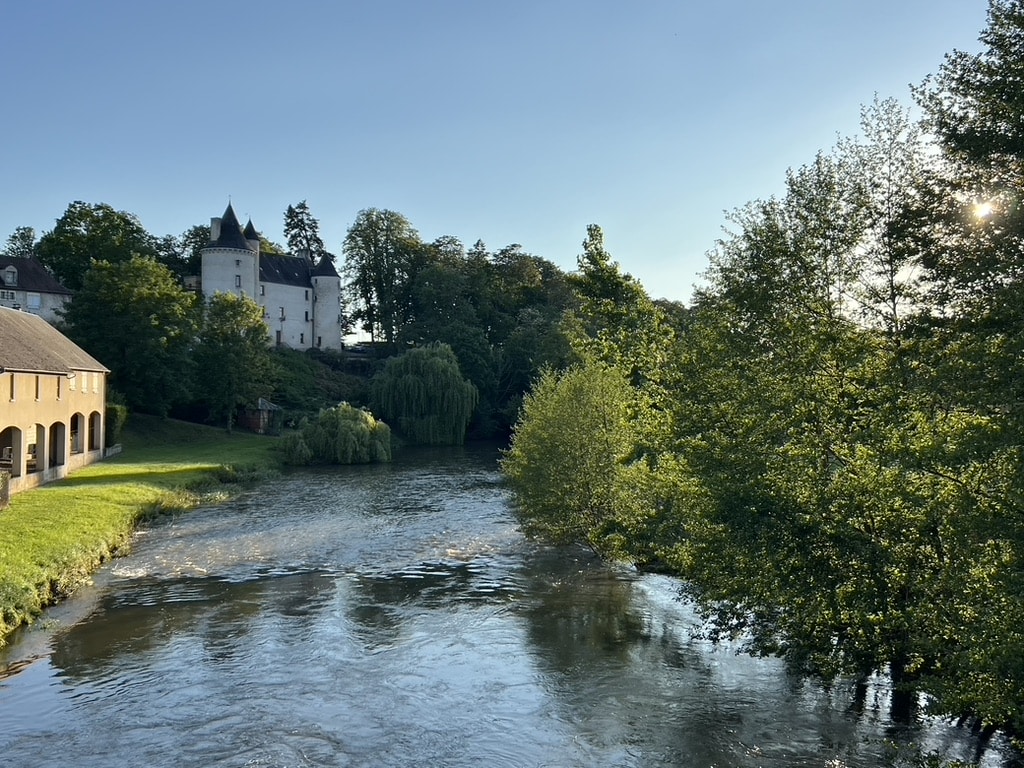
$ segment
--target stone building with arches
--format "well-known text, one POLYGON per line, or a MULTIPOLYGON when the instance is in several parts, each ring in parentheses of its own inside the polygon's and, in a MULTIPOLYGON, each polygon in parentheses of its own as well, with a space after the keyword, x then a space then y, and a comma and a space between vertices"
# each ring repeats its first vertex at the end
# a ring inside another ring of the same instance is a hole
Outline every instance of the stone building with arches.
POLYGON ((74 470, 103 458, 105 443, 105 410, 108 369, 37 315, 0 306, 0 470, 10 473, 9 492, 14 493, 65 477, 74 470))

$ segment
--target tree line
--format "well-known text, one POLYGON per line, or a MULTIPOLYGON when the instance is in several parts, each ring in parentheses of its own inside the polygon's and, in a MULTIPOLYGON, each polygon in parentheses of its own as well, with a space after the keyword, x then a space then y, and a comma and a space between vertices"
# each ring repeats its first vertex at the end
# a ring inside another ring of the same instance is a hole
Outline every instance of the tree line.
POLYGON ((503 465, 530 526, 548 536, 587 543, 600 553, 679 575, 700 610, 709 637, 741 639, 751 653, 779 655, 798 673, 829 681, 844 675, 863 682, 881 671, 893 680, 893 716, 906 718, 923 693, 932 710, 1024 736, 1024 116, 1024 2, 991 0, 981 54, 953 53, 913 93, 921 118, 894 100, 876 100, 862 110, 862 131, 788 173, 783 194, 751 203, 731 215, 729 231, 711 252, 704 285, 688 308, 659 306, 605 252, 599 228, 590 228, 572 283, 580 299, 561 324, 571 347, 571 366, 546 370, 528 395, 503 465))
MULTIPOLYGON (((209 226, 193 226, 179 236, 156 237, 147 232, 135 215, 106 205, 74 201, 46 234, 37 239, 32 228, 19 227, 8 239, 4 255, 38 258, 74 294, 62 319, 65 332, 111 369, 111 386, 131 409, 231 424, 238 408, 272 396, 300 416, 345 400, 406 424, 417 440, 437 441, 432 431, 416 426, 424 417, 421 393, 410 387, 369 386, 371 375, 393 376, 396 369, 385 369, 384 359, 415 349, 434 348, 426 354, 443 367, 455 364, 460 384, 437 392, 435 420, 452 419, 442 430, 458 443, 468 434, 481 437, 508 435, 522 399, 541 366, 562 364, 568 351, 557 321, 575 299, 566 274, 553 264, 513 244, 491 253, 481 240, 468 249, 452 235, 426 243, 403 214, 374 208, 360 211, 342 243, 343 329, 360 328, 370 336, 373 350, 370 365, 326 352, 312 351, 302 361, 289 349, 267 349, 261 309, 250 299, 218 295, 206 301, 184 288, 183 278, 201 274, 201 251, 210 240, 209 226), (452 392, 463 392, 459 403, 451 402, 452 392)), ((314 260, 339 258, 328 251, 306 200, 287 207, 284 216, 285 247, 262 238, 261 250, 271 253, 308 253, 314 260)))

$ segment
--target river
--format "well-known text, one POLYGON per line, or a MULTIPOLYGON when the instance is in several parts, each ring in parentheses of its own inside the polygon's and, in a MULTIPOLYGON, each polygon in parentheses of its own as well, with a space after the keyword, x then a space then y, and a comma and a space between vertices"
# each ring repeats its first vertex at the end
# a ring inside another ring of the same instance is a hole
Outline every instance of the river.
MULTIPOLYGON (((887 718, 888 688, 876 680, 861 711, 852 711, 850 686, 821 687, 789 677, 778 660, 748 658, 731 645, 713 645, 699 638, 697 620, 672 579, 603 564, 582 550, 550 547, 523 537, 512 514, 492 450, 406 451, 391 465, 299 472, 253 489, 230 502, 164 520, 137 533, 132 553, 98 572, 94 584, 53 610, 0 655, 0 761, 14 768, 42 766, 632 766, 875 768, 893 764, 893 742, 971 759, 975 746, 969 735, 943 722, 925 720, 912 727, 894 727, 887 718)), ((984 754, 984 766, 1003 766, 1009 751, 998 739, 984 754)))

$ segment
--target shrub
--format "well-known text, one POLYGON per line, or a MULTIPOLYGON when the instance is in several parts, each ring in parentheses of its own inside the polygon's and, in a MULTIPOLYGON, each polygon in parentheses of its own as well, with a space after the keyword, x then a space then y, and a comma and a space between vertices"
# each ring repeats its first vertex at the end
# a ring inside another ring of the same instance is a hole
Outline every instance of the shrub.
POLYGON ((345 402, 337 406, 321 411, 318 417, 303 426, 300 432, 294 433, 285 438, 283 442, 286 463, 299 466, 318 462, 336 464, 385 462, 391 460, 391 432, 387 424, 374 418, 368 411, 354 407, 345 402))

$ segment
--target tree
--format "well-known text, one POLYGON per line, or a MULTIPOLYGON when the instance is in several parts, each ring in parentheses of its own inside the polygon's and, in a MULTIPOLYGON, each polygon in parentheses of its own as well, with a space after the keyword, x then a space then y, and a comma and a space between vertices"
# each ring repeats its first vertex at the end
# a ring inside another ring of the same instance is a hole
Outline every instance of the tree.
POLYGON ((211 239, 211 231, 209 225, 194 225, 180 235, 178 239, 182 257, 186 264, 185 274, 197 276, 202 274, 202 251, 209 243, 211 239))
POLYGON ((956 532, 973 544, 977 554, 973 580, 949 610, 948 642, 938 650, 941 672, 929 681, 944 705, 973 713, 990 725, 1008 725, 1024 733, 1024 705, 1019 694, 1024 686, 1024 640, 1019 629, 1024 610, 1024 585, 1017 565, 1024 556, 1024 396, 1019 385, 1024 375, 1024 211, 1024 100, 1019 85, 1024 72, 1024 8, 1018 0, 991 0, 980 54, 950 53, 937 74, 918 87, 916 95, 926 114, 926 124, 937 137, 943 163, 920 190, 922 227, 916 233, 933 311, 921 321, 928 334, 917 366, 928 379, 931 408, 963 426, 932 452, 931 464, 962 495, 972 528, 956 532))
POLYGON ((196 333, 195 295, 181 288, 174 276, 166 267, 152 259, 135 255, 128 260, 115 263, 97 261, 84 273, 81 286, 65 309, 64 315, 69 337, 111 369, 111 388, 123 394, 130 409, 165 416, 174 405, 186 401, 191 393, 193 367, 191 356, 192 343, 196 333))
POLYGON ((201 329, 195 351, 197 396, 207 404, 214 419, 221 420, 230 432, 238 406, 255 403, 258 397, 268 392, 271 369, 270 354, 267 343, 268 330, 263 318, 263 309, 251 298, 222 293, 217 293, 205 304, 201 329))
POLYGON ((26 227, 22 226, 16 228, 14 232, 8 237, 4 251, 2 252, 4 256, 15 258, 30 258, 34 256, 36 244, 35 232, 32 227, 26 227))
POLYGON ((371 413, 343 402, 335 407, 322 410, 316 419, 304 425, 299 433, 294 433, 285 438, 284 449, 287 462, 296 465, 305 465, 320 462, 343 465, 361 463, 387 462, 391 460, 391 434, 388 425, 374 418, 371 413))
POLYGON ((129 261, 134 255, 154 258, 158 255, 155 241, 133 214, 115 210, 105 203, 91 205, 78 200, 70 204, 53 229, 42 236, 37 246, 37 256, 68 289, 76 290, 82 287, 84 276, 93 261, 105 261, 112 264, 129 261))
POLYGON ((284 231, 287 245, 292 254, 297 255, 305 251, 314 263, 318 262, 325 254, 334 262, 334 256, 327 253, 322 239, 319 232, 319 222, 311 214, 307 204, 304 199, 295 206, 289 205, 285 213, 284 231))
POLYGON ((461 445, 478 396, 475 386, 463 377, 456 358, 450 347, 444 344, 432 344, 425 347, 411 349, 396 357, 389 358, 383 370, 371 380, 371 402, 375 411, 413 443, 429 445, 461 445))
POLYGON ((412 277, 424 256, 424 248, 416 231, 405 217, 396 212, 371 208, 361 211, 348 231, 344 244, 346 288, 354 319, 360 321, 373 340, 382 340, 392 347, 407 316, 408 290, 412 277))
POLYGON ((637 447, 643 440, 638 421, 634 418, 642 398, 620 371, 601 362, 589 361, 560 373, 546 369, 524 401, 511 445, 501 462, 529 528, 560 541, 583 541, 607 556, 635 556, 637 533, 655 509, 652 475, 646 463, 637 460, 637 447))

